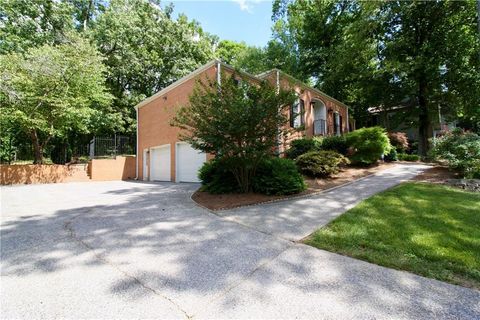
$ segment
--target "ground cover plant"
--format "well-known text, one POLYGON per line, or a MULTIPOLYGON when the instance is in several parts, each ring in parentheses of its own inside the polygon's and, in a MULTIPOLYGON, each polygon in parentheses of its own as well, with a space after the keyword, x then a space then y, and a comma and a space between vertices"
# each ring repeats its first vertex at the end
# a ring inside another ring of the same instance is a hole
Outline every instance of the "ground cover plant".
POLYGON ((311 151, 300 156, 296 159, 296 163, 300 171, 304 174, 311 177, 321 177, 325 178, 339 172, 340 166, 345 165, 350 163, 349 159, 334 151, 311 151))

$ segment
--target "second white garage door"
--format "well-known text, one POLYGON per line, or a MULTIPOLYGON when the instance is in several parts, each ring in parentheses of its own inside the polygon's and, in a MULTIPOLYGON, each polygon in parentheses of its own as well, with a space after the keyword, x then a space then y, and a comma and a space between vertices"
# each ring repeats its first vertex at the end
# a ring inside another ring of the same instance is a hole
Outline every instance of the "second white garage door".
POLYGON ((198 175, 198 171, 203 164, 206 160, 206 154, 197 150, 193 149, 189 144, 185 143, 179 143, 175 146, 177 147, 176 154, 176 178, 177 182, 199 182, 198 175))

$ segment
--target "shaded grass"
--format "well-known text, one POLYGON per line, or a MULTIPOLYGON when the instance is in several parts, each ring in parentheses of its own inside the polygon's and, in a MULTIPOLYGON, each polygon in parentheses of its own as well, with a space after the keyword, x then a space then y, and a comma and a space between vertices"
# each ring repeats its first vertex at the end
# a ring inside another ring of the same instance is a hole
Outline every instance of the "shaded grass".
POLYGON ((469 287, 480 289, 480 195, 444 186, 421 183, 408 182, 380 193, 364 201, 306 239, 305 244, 357 258, 387 267, 409 271, 420 275, 469 287))

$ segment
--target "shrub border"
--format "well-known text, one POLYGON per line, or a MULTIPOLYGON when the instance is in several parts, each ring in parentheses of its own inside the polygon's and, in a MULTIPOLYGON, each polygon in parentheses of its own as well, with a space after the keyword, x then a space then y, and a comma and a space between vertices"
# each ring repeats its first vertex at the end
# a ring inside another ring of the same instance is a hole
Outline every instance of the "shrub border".
POLYGON ((306 194, 300 195, 295 195, 285 196, 280 198, 268 200, 256 203, 243 205, 234 206, 230 208, 210 209, 200 204, 193 199, 193 195, 196 191, 190 195, 190 200, 198 206, 220 217, 224 217, 216 212, 221 211, 226 211, 241 208, 255 206, 259 205, 272 203, 286 201, 296 199, 306 198, 329 192, 344 186, 346 186, 370 177, 375 175, 379 172, 375 172, 366 176, 347 182, 343 184, 326 189, 306 194))

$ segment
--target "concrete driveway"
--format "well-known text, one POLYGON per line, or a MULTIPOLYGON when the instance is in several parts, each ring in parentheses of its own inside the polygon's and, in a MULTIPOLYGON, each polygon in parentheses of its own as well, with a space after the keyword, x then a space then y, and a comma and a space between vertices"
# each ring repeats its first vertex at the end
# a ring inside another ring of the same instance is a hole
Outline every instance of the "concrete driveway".
MULTIPOLYGON (((189 195, 199 186, 194 184, 115 182, 93 182, 62 184, 2 187, 0 314, 1 319, 104 318, 322 318, 328 319, 391 318, 399 319, 440 318, 478 319, 480 315, 480 292, 381 267, 292 242, 272 233, 217 216, 195 205, 189 195)), ((310 199, 320 201, 325 194, 310 199)))

